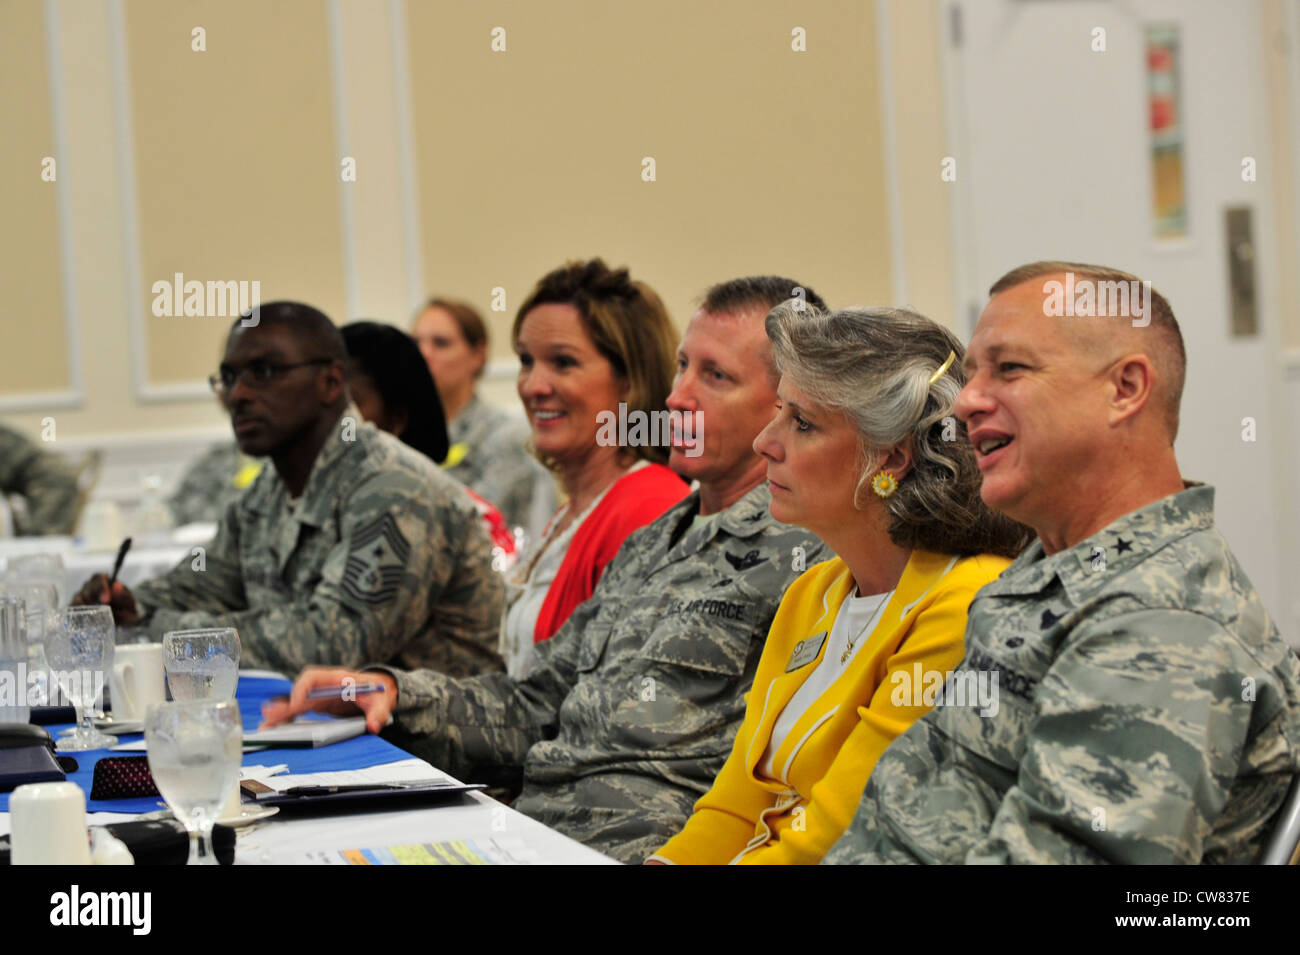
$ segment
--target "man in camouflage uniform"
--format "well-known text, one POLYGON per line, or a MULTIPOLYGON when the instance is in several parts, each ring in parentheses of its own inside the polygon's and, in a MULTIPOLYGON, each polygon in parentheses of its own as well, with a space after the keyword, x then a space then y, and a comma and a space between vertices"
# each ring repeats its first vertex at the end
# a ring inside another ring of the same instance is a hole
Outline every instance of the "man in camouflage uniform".
MULTIPOLYGON (((371 659, 465 675, 502 668, 495 648, 503 595, 502 579, 491 567, 491 545, 478 513, 460 485, 442 474, 427 458, 366 423, 348 402, 344 379, 344 344, 336 328, 317 310, 292 302, 261 306, 259 325, 232 328, 217 385, 230 412, 240 450, 272 459, 245 494, 225 510, 213 542, 162 577, 139 586, 134 595, 117 583, 110 602, 119 623, 146 625, 156 637, 174 629, 231 625, 240 632, 242 665, 293 672, 309 664, 357 665, 371 659)), ((76 603, 109 602, 106 577, 99 575, 83 586, 76 603)))
POLYGON ((0 424, 0 494, 20 496, 25 507, 25 514, 15 516, 15 534, 22 535, 71 534, 77 517, 79 496, 76 476, 72 467, 56 455, 41 448, 20 433, 0 424))
POLYGON ((1213 489, 1182 481, 1173 452, 1185 363, 1181 334, 1167 302, 1153 291, 1141 316, 1128 309, 1066 319, 1045 303, 1054 288, 1136 280, 1122 272, 1066 263, 1039 263, 1014 270, 994 285, 966 356, 970 379, 956 406, 978 455, 984 501, 1035 528, 1040 537, 970 604, 963 669, 998 677, 999 705, 983 714, 973 706, 939 706, 884 753, 869 780, 853 825, 827 856, 826 862, 1045 863, 1249 863, 1257 860, 1295 771, 1300 740, 1300 669, 1213 521, 1213 489))
POLYGON ((504 411, 486 404, 476 393, 454 418, 447 423, 450 446, 447 458, 443 465, 444 471, 496 506, 511 529, 521 526, 531 533, 541 528, 533 528, 533 503, 537 495, 542 494, 546 503, 554 502, 549 473, 524 449, 529 437, 526 423, 513 418, 504 411))
MULTIPOLYGON (((640 862, 680 828, 725 761, 744 714, 746 695, 781 595, 802 570, 824 556, 824 544, 803 530, 780 524, 770 516, 764 464, 751 445, 775 407, 776 374, 762 319, 771 307, 789 296, 798 283, 772 276, 725 283, 712 289, 688 328, 679 350, 680 369, 668 405, 686 415, 686 439, 698 430, 698 447, 675 442, 669 464, 700 487, 654 522, 630 535, 607 568, 592 598, 580 606, 556 635, 537 647, 538 666, 525 680, 514 682, 502 673, 456 681, 434 673, 387 670, 388 693, 359 698, 370 730, 379 731, 392 711, 396 723, 386 736, 456 776, 481 782, 524 784, 515 808, 600 851, 627 862, 640 862)), ((317 670, 297 681, 290 702, 268 708, 267 721, 277 722, 310 706, 305 695, 313 685, 337 685, 345 671, 317 670)))

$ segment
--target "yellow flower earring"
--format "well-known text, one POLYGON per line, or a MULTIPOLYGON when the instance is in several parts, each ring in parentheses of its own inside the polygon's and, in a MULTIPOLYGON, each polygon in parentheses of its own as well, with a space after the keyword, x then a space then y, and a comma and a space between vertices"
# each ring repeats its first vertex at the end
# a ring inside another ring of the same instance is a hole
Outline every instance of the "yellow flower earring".
POLYGON ((876 474, 872 479, 871 484, 873 490, 881 499, 886 499, 893 495, 897 489, 898 484, 895 478, 887 472, 881 471, 876 474))

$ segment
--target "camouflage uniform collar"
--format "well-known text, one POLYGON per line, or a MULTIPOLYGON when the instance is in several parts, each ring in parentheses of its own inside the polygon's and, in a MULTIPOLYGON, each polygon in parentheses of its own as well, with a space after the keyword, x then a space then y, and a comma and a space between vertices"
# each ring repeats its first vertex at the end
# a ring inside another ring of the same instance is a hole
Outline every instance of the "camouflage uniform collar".
POLYGON ((1036 538, 996 580, 984 589, 987 594, 1027 594, 1041 591, 1055 578, 1059 578, 1074 604, 1081 604, 1097 589, 1107 584, 1117 572, 1122 573, 1136 566, 1164 547, 1188 535, 1213 528, 1214 488, 1197 482, 1184 482, 1186 488, 1121 517, 1094 535, 1065 550, 1050 556, 1045 556, 1041 541, 1036 538))
POLYGON ((664 515, 672 515, 672 531, 669 539, 673 550, 683 549, 688 553, 696 553, 723 531, 734 537, 746 538, 759 533, 775 523, 769 512, 770 490, 765 481, 748 492, 726 509, 713 515, 703 526, 696 528, 690 526, 700 510, 700 492, 695 489, 664 515))
MULTIPOLYGON (((357 444, 361 429, 367 426, 354 404, 349 403, 336 421, 325 443, 318 453, 299 500, 297 518, 302 523, 320 527, 327 521, 335 503, 336 495, 329 492, 329 484, 338 478, 337 462, 357 444), (350 416, 356 424, 350 431, 351 440, 344 440, 343 421, 350 416)), ((263 467, 261 474, 240 501, 244 509, 258 513, 269 513, 283 502, 287 504, 289 497, 287 488, 273 465, 263 467)))
POLYGON ((765 480, 744 495, 719 515, 715 524, 733 536, 742 538, 753 536, 776 523, 770 512, 770 488, 765 480))
POLYGON ((484 424, 481 419, 487 407, 483 402, 477 391, 474 391, 468 401, 461 409, 454 419, 448 420, 447 425, 449 442, 453 444, 469 442, 474 432, 480 429, 484 424))

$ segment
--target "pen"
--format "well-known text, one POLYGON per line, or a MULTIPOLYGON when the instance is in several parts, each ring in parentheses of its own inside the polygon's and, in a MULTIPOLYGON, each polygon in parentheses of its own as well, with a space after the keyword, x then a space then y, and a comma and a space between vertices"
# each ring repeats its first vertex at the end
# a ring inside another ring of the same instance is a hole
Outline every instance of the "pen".
POLYGON ((123 541, 118 550, 111 575, 108 582, 108 589, 111 599, 112 587, 117 578, 126 556, 132 545, 132 537, 127 537, 123 541))
POLYGON ((291 787, 282 791, 278 795, 311 796, 318 796, 338 793, 353 792, 400 790, 433 790, 449 788, 455 788, 458 784, 448 781, 421 781, 412 782, 370 783, 291 787))
POLYGON ((353 686, 319 687, 308 692, 307 699, 344 699, 345 694, 366 694, 386 691, 384 684, 375 684, 360 684, 353 686))

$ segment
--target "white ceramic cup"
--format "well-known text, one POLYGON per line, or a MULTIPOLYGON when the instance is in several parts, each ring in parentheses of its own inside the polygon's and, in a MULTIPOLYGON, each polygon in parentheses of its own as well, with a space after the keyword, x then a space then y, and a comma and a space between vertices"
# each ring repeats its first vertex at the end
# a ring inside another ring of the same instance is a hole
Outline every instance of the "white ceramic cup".
POLYGON ((165 678, 162 643, 146 644, 121 644, 115 647, 113 667, 110 672, 110 686, 113 720, 118 721, 142 721, 149 706, 165 702, 165 678))
POLYGON ((11 864, 16 865, 88 865, 92 863, 85 814, 86 797, 82 789, 72 781, 21 785, 12 792, 9 805, 11 828, 11 864))
POLYGON ((120 508, 115 501, 100 499, 90 501, 83 512, 79 526, 80 535, 84 538, 86 549, 92 551, 113 551, 117 549, 124 534, 124 519, 120 508))

